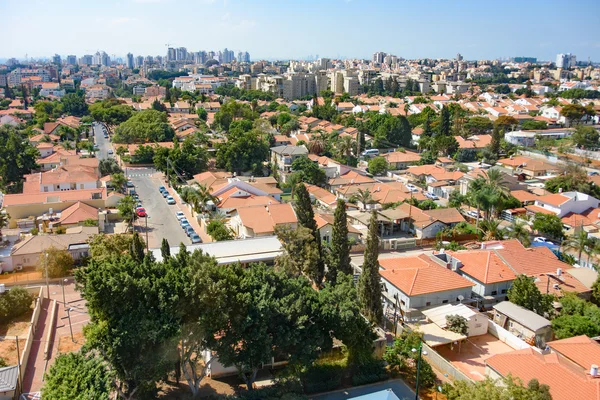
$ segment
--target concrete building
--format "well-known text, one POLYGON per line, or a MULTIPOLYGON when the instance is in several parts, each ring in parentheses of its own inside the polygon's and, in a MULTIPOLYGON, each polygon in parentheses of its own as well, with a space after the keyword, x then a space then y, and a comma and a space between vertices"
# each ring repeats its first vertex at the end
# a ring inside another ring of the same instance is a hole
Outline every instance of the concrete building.
POLYGON ((575 67, 576 63, 576 57, 574 54, 568 53, 564 54, 560 53, 562 54, 557 54, 556 59, 556 68, 569 69, 575 67))
POLYGON ((550 321, 534 312, 512 303, 508 301, 504 301, 493 306, 494 312, 493 321, 506 330, 533 346, 544 348, 547 342, 551 340, 553 336, 552 327, 550 321))

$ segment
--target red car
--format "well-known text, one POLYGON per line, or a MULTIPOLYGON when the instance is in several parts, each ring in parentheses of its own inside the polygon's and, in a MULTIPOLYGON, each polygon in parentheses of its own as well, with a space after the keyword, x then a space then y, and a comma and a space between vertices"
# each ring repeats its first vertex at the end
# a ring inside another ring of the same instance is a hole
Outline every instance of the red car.
POLYGON ((143 207, 140 207, 136 209, 136 213, 138 217, 145 217, 148 215, 143 207))

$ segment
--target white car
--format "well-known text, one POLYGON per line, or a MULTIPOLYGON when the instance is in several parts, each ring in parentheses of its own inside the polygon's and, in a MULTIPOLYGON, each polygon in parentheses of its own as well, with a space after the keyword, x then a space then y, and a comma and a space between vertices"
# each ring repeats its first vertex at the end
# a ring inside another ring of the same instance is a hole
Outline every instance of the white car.
POLYGON ((167 196, 166 198, 167 204, 172 205, 176 204, 176 203, 173 197, 171 196, 167 196))
POLYGON ((186 218, 185 214, 181 211, 177 211, 176 213, 176 217, 180 222, 181 220, 186 218))
POLYGON ((418 188, 414 185, 410 184, 406 184, 406 188, 411 192, 417 192, 418 190, 418 188))
POLYGON ((468 216, 474 218, 479 218, 480 216, 478 212, 474 210, 470 210, 465 214, 468 216))
POLYGON ((112 155, 113 154, 113 150, 111 149, 109 149, 108 152, 109 155, 112 155))
POLYGON ((552 243, 551 241, 544 237, 535 237, 533 241, 535 242, 542 243, 552 243))

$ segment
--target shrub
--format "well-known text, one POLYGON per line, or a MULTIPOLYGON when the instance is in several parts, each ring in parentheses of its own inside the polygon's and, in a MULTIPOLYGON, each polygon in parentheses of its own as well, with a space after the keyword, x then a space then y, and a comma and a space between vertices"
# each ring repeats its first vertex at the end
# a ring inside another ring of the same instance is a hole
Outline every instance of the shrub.
POLYGON ((343 373, 344 373, 344 367, 339 365, 322 364, 324 365, 314 365, 310 367, 301 374, 301 380, 306 394, 322 392, 338 389, 341 386, 343 373))
POLYGON ((356 367, 354 374, 352 376, 352 386, 358 386, 385 380, 389 377, 388 373, 385 367, 385 363, 381 360, 371 360, 370 362, 362 364, 356 367))
POLYGON ((9 290, 0 296, 0 322, 7 322, 17 317, 22 315, 31 309, 31 304, 33 300, 33 296, 25 289, 21 287, 14 287, 9 290))

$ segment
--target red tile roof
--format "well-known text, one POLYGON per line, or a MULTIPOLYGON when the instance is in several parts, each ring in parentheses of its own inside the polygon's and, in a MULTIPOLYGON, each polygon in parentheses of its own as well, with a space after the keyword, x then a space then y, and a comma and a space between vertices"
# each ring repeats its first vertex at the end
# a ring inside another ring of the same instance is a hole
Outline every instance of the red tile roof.
POLYGON ((516 274, 503 261, 498 255, 491 250, 474 250, 476 251, 454 252, 449 252, 452 256, 461 261, 463 265, 460 269, 462 272, 472 277, 482 283, 487 284, 511 281, 516 278, 516 274))
POLYGON ((384 270, 380 270, 381 276, 408 296, 413 296, 470 287, 475 286, 472 282, 464 278, 452 271, 438 264, 426 255, 422 254, 415 257, 400 257, 396 258, 380 259, 379 263, 384 270))
POLYGON ((584 335, 563 339, 546 343, 551 347, 551 349, 580 366, 585 370, 588 371, 593 363, 594 364, 598 365, 600 358, 600 344, 597 342, 584 335))

